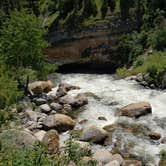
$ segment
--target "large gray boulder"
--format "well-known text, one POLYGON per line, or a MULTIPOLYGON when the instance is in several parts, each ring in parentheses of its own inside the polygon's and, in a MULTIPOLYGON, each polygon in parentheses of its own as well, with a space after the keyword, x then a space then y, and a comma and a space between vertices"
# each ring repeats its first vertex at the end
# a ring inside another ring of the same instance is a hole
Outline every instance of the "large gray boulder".
POLYGON ((61 132, 73 129, 76 123, 72 118, 66 115, 60 114, 56 114, 54 115, 50 115, 45 118, 43 122, 43 125, 46 130, 53 129, 57 130, 57 131, 61 132))
POLYGON ((83 131, 80 138, 81 141, 86 141, 96 143, 101 143, 107 138, 108 134, 104 129, 94 126, 91 126, 87 128, 83 130, 83 131))
POLYGON ((141 116, 142 116, 152 113, 152 109, 150 103, 146 102, 140 102, 136 103, 133 103, 126 106, 120 109, 118 113, 119 116, 124 116, 138 118, 141 116))

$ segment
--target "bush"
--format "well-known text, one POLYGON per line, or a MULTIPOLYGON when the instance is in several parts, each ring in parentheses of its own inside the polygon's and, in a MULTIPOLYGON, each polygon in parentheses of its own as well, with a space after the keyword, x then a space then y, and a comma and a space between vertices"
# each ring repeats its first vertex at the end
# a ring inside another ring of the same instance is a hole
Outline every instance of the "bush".
POLYGON ((9 66, 13 66, 17 68, 22 67, 28 67, 30 66, 35 69, 41 68, 43 61, 42 49, 46 47, 47 43, 43 40, 44 30, 40 28, 38 19, 37 19, 35 15, 27 13, 28 12, 22 11, 13 11, 15 12, 11 12, 10 17, 3 22, 1 32, 0 30, 1 35, 0 40, 0 57, 1 55, 3 61, 9 66))
POLYGON ((0 110, 0 128, 2 125, 3 124, 12 119, 13 116, 12 113, 9 112, 5 110, 0 110))
POLYGON ((127 64, 127 65, 131 64, 136 60, 138 56, 142 54, 144 50, 144 46, 146 46, 141 44, 146 41, 146 33, 143 32, 139 34, 140 33, 135 32, 131 34, 123 35, 118 45, 119 51, 119 53, 120 61, 122 65, 127 64))
POLYGON ((151 31, 151 32, 148 38, 148 45, 152 47, 152 48, 157 50, 160 51, 164 51, 166 48, 166 39, 165 41, 166 37, 166 27, 163 27, 163 28, 151 31))
POLYGON ((86 150, 81 148, 70 139, 66 142, 67 147, 64 154, 58 154, 54 156, 49 155, 48 151, 44 147, 40 145, 36 145, 35 147, 19 147, 15 145, 9 141, 6 141, 9 139, 3 138, 1 136, 0 143, 0 166, 6 165, 9 166, 40 166, 67 166, 71 160, 72 161, 77 165, 82 166, 96 166, 98 162, 94 161, 90 161, 86 164, 82 162, 82 157, 89 154, 86 150))
POLYGON ((14 80, 13 76, 12 76, 8 73, 4 71, 3 72, 1 68, 0 73, 0 108, 3 108, 10 105, 11 104, 15 103, 17 100, 22 94, 21 90, 20 93, 17 88, 17 81, 14 80))

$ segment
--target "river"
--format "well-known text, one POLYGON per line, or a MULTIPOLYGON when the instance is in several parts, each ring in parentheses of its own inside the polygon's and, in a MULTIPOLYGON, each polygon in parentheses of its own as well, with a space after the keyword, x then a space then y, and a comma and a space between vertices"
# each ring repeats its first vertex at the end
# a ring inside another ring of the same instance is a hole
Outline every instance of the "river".
MULTIPOLYGON (((94 74, 60 74, 59 77, 61 81, 74 85, 78 86, 82 89, 69 92, 71 95, 75 95, 79 93, 85 93, 88 95, 89 103, 78 115, 78 120, 89 120, 83 125, 86 127, 92 125, 96 125, 102 127, 106 125, 113 124, 120 121, 124 123, 134 124, 148 126, 152 131, 160 133, 162 137, 166 136, 166 92, 143 88, 136 82, 134 80, 124 79, 116 80, 112 75, 102 74, 104 75, 94 74), (138 119, 133 119, 125 117, 119 117, 115 116, 116 111, 121 107, 134 102, 138 102, 141 101, 145 101, 150 103, 152 107, 152 115, 143 116, 138 119), (106 117, 107 121, 102 120, 98 120, 98 117, 106 117)), ((135 156, 141 157, 144 161, 149 161, 149 165, 154 165, 158 163, 159 159, 159 154, 162 149, 166 149, 166 145, 158 143, 160 141, 152 141, 146 137, 142 137, 117 131, 114 135, 114 139, 120 139, 124 142, 121 146, 122 149, 125 148, 125 144, 127 144, 132 141, 134 145, 131 151, 135 156)), ((107 146, 103 148, 112 148, 111 146, 107 146)))

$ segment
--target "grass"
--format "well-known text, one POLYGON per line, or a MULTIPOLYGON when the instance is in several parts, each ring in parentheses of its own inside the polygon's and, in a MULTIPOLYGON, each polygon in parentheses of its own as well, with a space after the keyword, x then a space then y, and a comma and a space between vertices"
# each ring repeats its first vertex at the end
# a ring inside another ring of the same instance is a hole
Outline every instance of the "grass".
POLYGON ((128 76, 135 75, 139 73, 148 73, 153 68, 157 71, 157 75, 158 74, 165 71, 166 69, 166 52, 156 52, 150 55, 143 55, 137 58, 138 59, 134 62, 133 66, 129 69, 128 69, 125 67, 117 69, 117 75, 121 78, 128 76))

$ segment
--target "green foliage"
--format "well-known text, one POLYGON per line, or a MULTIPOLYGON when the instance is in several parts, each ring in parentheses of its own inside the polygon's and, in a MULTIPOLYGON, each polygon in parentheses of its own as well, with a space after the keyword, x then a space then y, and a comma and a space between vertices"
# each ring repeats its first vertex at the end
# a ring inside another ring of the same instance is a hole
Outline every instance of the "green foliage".
POLYGON ((117 77, 124 78, 128 76, 132 75, 130 70, 129 70, 125 67, 121 67, 123 68, 119 68, 116 70, 116 74, 119 76, 117 77))
POLYGON ((39 23, 36 17, 32 14, 27 14, 27 12, 23 11, 19 12, 15 11, 11 13, 11 17, 4 22, 2 26, 1 32, 0 43, 0 57, 1 55, 3 61, 9 66, 15 66, 16 68, 23 67, 27 67, 31 66, 36 69, 41 67, 43 62, 42 49, 47 46, 47 43, 43 40, 44 30, 39 27, 39 23))
POLYGON ((131 7, 133 3, 133 1, 131 0, 120 0, 120 8, 122 19, 124 19, 128 18, 129 14, 129 10, 131 7))
POLYGON ((78 164, 79 164, 82 158, 82 157, 90 155, 89 150, 82 148, 79 147, 79 144, 75 143, 73 143, 72 138, 69 138, 66 143, 66 147, 67 147, 65 152, 67 157, 69 160, 69 161, 73 161, 78 164))
POLYGON ((15 166, 60 166, 66 166, 68 165, 70 161, 72 161, 76 163, 76 165, 83 166, 96 166, 98 162, 94 161, 90 161, 86 164, 82 162, 82 157, 89 154, 85 149, 80 148, 78 144, 72 143, 74 142, 70 139, 67 141, 66 146, 65 153, 63 154, 58 154, 54 156, 49 155, 48 151, 43 146, 39 145, 37 145, 33 147, 19 147, 11 142, 7 141, 9 139, 2 138, 1 136, 0 143, 0 166, 2 165, 15 166))
POLYGON ((2 125, 3 124, 12 119, 13 116, 12 113, 6 110, 0 110, 0 128, 2 125))
POLYGON ((130 34, 124 35, 122 37, 120 41, 118 46, 119 50, 120 63, 123 64, 127 64, 127 65, 132 63, 137 57, 143 53, 145 45, 142 44, 145 43, 146 39, 146 32, 145 34, 143 30, 142 33, 133 32, 130 36, 130 34))
POLYGON ((160 159, 161 157, 159 164, 159 166, 165 166, 166 164, 166 151, 165 150, 161 150, 160 153, 160 159))
MULTIPOLYGON (((9 146, 9 142, 7 142, 8 146, 7 147, 3 146, 2 147, 0 150, 0 166, 4 165, 13 166, 39 166, 39 165, 43 166, 47 165, 49 166, 53 165, 53 161, 51 158, 51 156, 47 155, 47 150, 41 146, 40 145, 33 147, 12 147, 15 146, 11 144, 10 148, 9 146)), ((3 144, 4 146, 4 143, 3 144)))
POLYGON ((109 1, 105 0, 104 0, 102 5, 101 10, 102 18, 106 18, 105 17, 107 13, 108 7, 108 3, 107 2, 109 1))
POLYGON ((152 47, 154 49, 160 51, 164 51, 166 48, 166 28, 164 25, 164 27, 160 29, 152 30, 148 37, 148 45, 152 47))
POLYGON ((4 68, 3 70, 1 65, 0 72, 0 108, 3 108, 10 105, 11 104, 16 102, 18 97, 20 97, 22 94, 22 92, 19 92, 17 88, 17 83, 13 77, 13 76, 8 73, 4 68))
POLYGON ((166 53, 164 52, 157 52, 150 55, 148 56, 146 55, 138 57, 134 64, 133 65, 130 69, 128 69, 124 67, 117 70, 117 75, 120 77, 124 77, 137 74, 140 73, 144 73, 144 74, 148 73, 149 75, 148 81, 147 79, 146 82, 147 80, 149 84, 154 84, 158 87, 160 87, 162 84, 162 80, 164 73, 165 75, 166 69, 166 53))

